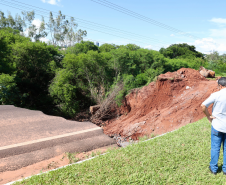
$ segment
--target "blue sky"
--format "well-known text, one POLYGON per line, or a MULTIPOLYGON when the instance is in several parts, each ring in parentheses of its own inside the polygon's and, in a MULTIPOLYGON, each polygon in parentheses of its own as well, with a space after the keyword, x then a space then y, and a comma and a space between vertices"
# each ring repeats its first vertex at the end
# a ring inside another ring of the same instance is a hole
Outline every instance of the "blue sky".
MULTIPOLYGON (((7 5, 0 4, 0 10, 6 13, 9 11, 14 15, 22 11, 15 8, 25 9, 25 7, 20 7, 14 4, 20 2, 46 9, 50 11, 57 12, 61 10, 63 14, 75 17, 78 24, 78 29, 87 30, 87 36, 86 40, 100 41, 100 44, 105 43, 123 44, 132 43, 136 44, 142 47, 158 50, 162 47, 166 47, 171 44, 180 43, 187 43, 196 46, 197 50, 208 54, 212 49, 221 53, 226 53, 226 17, 225 13, 226 1, 220 0, 216 1, 210 0, 131 0, 108 0, 108 1, 123 7, 147 17, 182 31, 180 34, 167 29, 164 29, 153 24, 148 23, 117 11, 101 5, 90 0, 17 0, 18 2, 10 0, 0 0, 0 3, 3 3, 7 5), (94 25, 86 21, 88 21, 115 28, 115 30, 103 28, 99 25, 94 25), (192 35, 192 38, 185 36, 185 33, 192 35), (8 7, 10 6, 16 7, 17 8, 8 7)), ((36 11, 37 14, 34 23, 38 24, 41 18, 36 11)), ((48 14, 40 13, 39 14, 46 15, 45 20, 48 21, 48 14)), ((31 8, 27 9, 28 10, 34 10, 31 8)), ((42 40, 48 40, 48 38, 42 40)))

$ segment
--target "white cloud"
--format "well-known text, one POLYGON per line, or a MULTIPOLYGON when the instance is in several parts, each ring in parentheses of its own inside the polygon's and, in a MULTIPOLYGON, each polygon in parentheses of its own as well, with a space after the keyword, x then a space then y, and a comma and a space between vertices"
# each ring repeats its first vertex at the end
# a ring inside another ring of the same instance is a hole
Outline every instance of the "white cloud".
POLYGON ((34 24, 38 29, 40 26, 42 21, 40 19, 36 19, 32 21, 33 26, 34 24))
POLYGON ((214 39, 210 37, 209 38, 205 38, 197 40, 193 43, 190 43, 188 44, 195 45, 196 49, 199 51, 207 54, 214 50, 214 51, 218 51, 221 54, 226 53, 226 37, 223 39, 214 39))
POLYGON ((172 34, 169 36, 173 37, 176 35, 172 34))
POLYGON ((62 0, 40 0, 44 3, 48 3, 52 5, 58 5, 58 3, 62 0))
POLYGON ((226 38, 226 28, 222 28, 224 29, 210 29, 211 34, 209 35, 212 37, 221 37, 226 38))
POLYGON ((148 45, 143 48, 147 49, 153 49, 153 46, 152 45, 148 45))
MULTIPOLYGON (((39 28, 41 24, 41 20, 40 19, 36 19, 32 21, 33 26, 34 24, 39 30, 39 28)), ((28 36, 28 27, 23 33, 25 36, 28 36)), ((37 29, 37 31, 38 31, 38 30, 37 29)))
POLYGON ((219 24, 226 24, 226 19, 220 18, 213 18, 209 21, 212 22, 219 24))

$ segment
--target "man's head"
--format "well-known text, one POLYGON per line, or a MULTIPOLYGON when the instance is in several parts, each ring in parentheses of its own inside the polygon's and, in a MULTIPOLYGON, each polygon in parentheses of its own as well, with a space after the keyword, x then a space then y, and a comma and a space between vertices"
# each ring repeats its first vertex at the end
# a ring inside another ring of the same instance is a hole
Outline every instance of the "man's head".
POLYGON ((226 88, 226 77, 223 77, 218 80, 218 85, 222 88, 226 88))

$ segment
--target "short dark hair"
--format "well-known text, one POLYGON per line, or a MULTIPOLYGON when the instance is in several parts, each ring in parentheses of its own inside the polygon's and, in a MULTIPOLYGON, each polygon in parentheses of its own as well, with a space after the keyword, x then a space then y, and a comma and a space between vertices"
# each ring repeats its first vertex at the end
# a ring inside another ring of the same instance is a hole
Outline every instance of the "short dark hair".
POLYGON ((226 87, 226 77, 222 77, 218 80, 218 84, 226 87))

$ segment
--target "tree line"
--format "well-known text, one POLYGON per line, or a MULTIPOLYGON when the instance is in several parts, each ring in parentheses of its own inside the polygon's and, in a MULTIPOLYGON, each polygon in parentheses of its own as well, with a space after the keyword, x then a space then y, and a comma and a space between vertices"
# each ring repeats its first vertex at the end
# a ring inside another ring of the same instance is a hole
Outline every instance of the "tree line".
POLYGON ((77 30, 78 24, 76 23, 74 18, 72 17, 68 20, 65 15, 64 16, 60 10, 57 15, 58 16, 54 17, 52 12, 49 13, 49 19, 46 23, 44 18, 43 16, 41 21, 39 25, 35 24, 35 12, 33 11, 22 11, 20 16, 18 13, 14 18, 9 12, 7 16, 3 13, 5 12, 0 11, 0 28, 11 28, 14 30, 20 31, 24 36, 28 36, 30 38, 34 41, 40 41, 41 38, 46 38, 49 34, 50 38, 49 44, 55 45, 56 46, 63 45, 68 44, 66 45, 71 45, 75 43, 80 42, 87 34, 86 30, 80 30, 82 29, 77 30), (26 33, 27 35, 24 34, 26 33))

